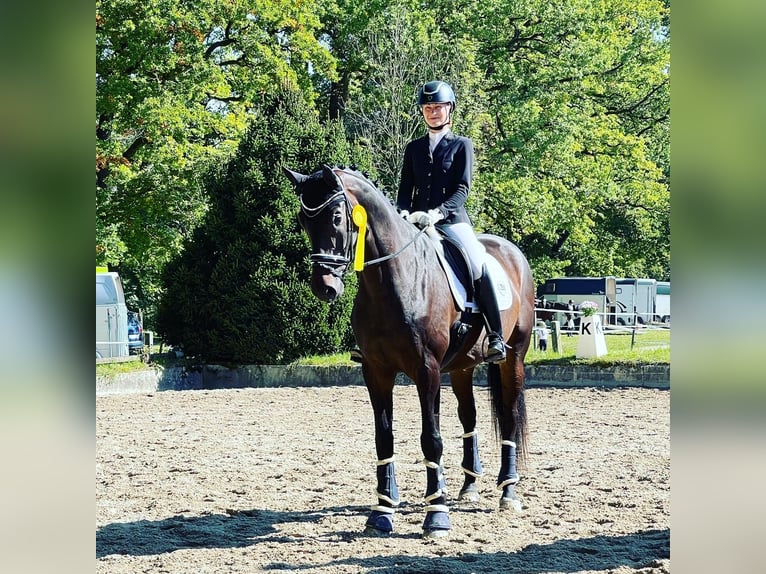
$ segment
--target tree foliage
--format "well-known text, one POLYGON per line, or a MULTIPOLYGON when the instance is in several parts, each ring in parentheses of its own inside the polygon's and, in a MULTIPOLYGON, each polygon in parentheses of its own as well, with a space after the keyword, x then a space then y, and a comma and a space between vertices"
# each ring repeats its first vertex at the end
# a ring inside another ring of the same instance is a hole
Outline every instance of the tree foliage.
POLYGON ((340 123, 320 124, 315 114, 294 91, 286 90, 265 98, 255 111, 252 124, 231 161, 211 174, 206 184, 210 199, 210 210, 179 258, 167 266, 165 281, 167 288, 158 316, 158 330, 167 342, 184 348, 187 354, 209 361, 243 364, 280 363, 308 354, 337 352, 351 344, 350 313, 354 291, 353 284, 340 301, 328 306, 314 297, 309 288, 309 244, 297 221, 299 202, 290 183, 281 171, 281 165, 305 173, 312 173, 324 162, 364 165, 362 152, 349 146, 340 123))
MULTIPOLYGON (((423 128, 414 101, 419 85, 436 77, 453 83, 458 99, 454 130, 475 140, 477 170, 468 208, 477 229, 502 235, 518 243, 530 259, 537 283, 558 275, 614 275, 670 279, 669 148, 670 11, 669 0, 436 0, 426 4, 412 0, 308 0, 292 3, 273 0, 213 2, 169 0, 99 0, 96 5, 97 62, 96 157, 96 264, 108 264, 122 273, 132 305, 151 311, 163 297, 162 271, 181 254, 184 264, 172 263, 168 277, 178 282, 193 259, 230 251, 222 244, 208 245, 211 225, 226 212, 250 210, 254 222, 269 208, 268 225, 296 231, 288 199, 264 203, 231 194, 204 174, 227 163, 237 149, 251 152, 289 160, 302 157, 293 138, 305 134, 297 128, 278 141, 255 125, 251 129, 275 147, 266 149, 244 135, 251 122, 264 123, 264 107, 283 86, 298 92, 311 111, 311 123, 342 121, 347 137, 365 149, 385 191, 395 193, 404 145, 423 128)), ((268 255, 253 251, 255 244, 225 232, 232 245, 228 258, 254 258, 264 270, 251 280, 275 283, 264 302, 279 301, 277 283, 290 286, 296 277, 276 268, 291 265, 270 245, 268 255)), ((172 306, 163 305, 168 333, 191 333, 196 313, 169 296, 172 306), (186 330, 172 331, 171 307, 190 313, 174 320, 186 330)), ((308 171, 337 158, 315 141, 308 171)), ((223 298, 203 305, 206 321, 213 321, 223 298)), ((200 277, 185 279, 203 291, 213 269, 200 277)), ((198 349, 223 348, 199 335, 198 349)), ((332 130, 332 141, 340 142, 337 124, 332 130)), ((230 317, 220 332, 235 329, 230 317)), ((263 317, 247 316, 248 325, 263 317)))
MULTIPOLYGON (((384 188, 393 194, 397 188, 404 150, 409 141, 425 132, 421 114, 416 104, 418 91, 423 84, 435 78, 443 78, 467 96, 460 103, 461 115, 470 118, 473 86, 478 71, 472 64, 472 52, 463 42, 453 41, 437 26, 432 14, 428 12, 411 12, 405 4, 393 4, 370 20, 366 29, 358 38, 359 51, 367 55, 366 66, 350 93, 353 97, 346 107, 345 123, 351 134, 362 139, 375 159, 375 164, 384 188)), ((471 126, 472 122, 467 120, 466 125, 471 126)))
POLYGON ((532 261, 538 282, 555 275, 607 275, 669 277, 669 190, 668 128, 669 38, 663 25, 666 13, 662 4, 653 0, 580 0, 556 2, 531 1, 525 2, 469 2, 470 6, 453 15, 452 24, 473 35, 476 42, 478 64, 486 73, 485 90, 492 121, 484 131, 484 171, 476 182, 487 226, 519 243, 532 261))
POLYGON ((250 111, 264 93, 283 83, 299 86, 310 101, 314 96, 308 62, 316 73, 334 76, 333 59, 314 34, 319 24, 314 0, 292 3, 267 0, 216 2, 168 0, 101 0, 96 3, 96 84, 96 264, 108 264, 122 273, 131 294, 133 305, 151 306, 161 293, 159 274, 166 263, 179 252, 185 238, 199 223, 207 208, 200 178, 211 165, 225 160, 236 147, 246 127, 250 111))

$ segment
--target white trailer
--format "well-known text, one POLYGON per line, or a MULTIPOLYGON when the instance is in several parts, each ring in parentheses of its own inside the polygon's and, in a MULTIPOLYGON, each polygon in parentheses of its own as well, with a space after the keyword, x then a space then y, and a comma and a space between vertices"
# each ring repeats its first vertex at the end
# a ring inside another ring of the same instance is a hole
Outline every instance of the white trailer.
POLYGON ((657 285, 655 304, 655 321, 670 324, 670 282, 663 282, 659 281, 657 285))
POLYGON ((621 325, 646 324, 650 323, 654 320, 655 312, 655 302, 657 290, 657 283, 656 279, 638 278, 617 278, 616 283, 616 297, 618 302, 625 306, 626 312, 617 315, 617 324, 621 325))
POLYGON ((128 356, 128 313, 123 289, 119 275, 115 272, 107 272, 97 267, 96 276, 96 358, 108 358, 128 356))

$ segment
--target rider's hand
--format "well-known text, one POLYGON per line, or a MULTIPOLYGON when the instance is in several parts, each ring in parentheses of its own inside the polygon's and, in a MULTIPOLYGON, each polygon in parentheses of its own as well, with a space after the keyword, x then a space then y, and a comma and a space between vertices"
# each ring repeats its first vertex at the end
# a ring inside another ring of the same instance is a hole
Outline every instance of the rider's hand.
POLYGON ((414 212, 408 216, 407 220, 421 228, 432 226, 443 218, 442 214, 436 209, 432 209, 427 212, 421 211, 414 212))
POLYGON ((421 211, 417 211, 412 213, 407 217, 407 221, 421 228, 429 226, 431 223, 431 219, 427 212, 421 211))
POLYGON ((402 218, 406 221, 409 221, 409 218, 410 212, 406 210, 401 210, 399 213, 402 218))
POLYGON ((439 209, 429 209, 428 213, 431 219, 431 223, 434 224, 440 221, 445 218, 444 217, 439 209))

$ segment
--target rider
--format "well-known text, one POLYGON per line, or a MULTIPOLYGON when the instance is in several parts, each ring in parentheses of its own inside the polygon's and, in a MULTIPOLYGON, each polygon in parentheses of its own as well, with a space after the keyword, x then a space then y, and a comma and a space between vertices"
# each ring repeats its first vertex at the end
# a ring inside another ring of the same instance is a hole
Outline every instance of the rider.
POLYGON ((468 254, 477 301, 488 323, 488 348, 485 360, 489 362, 502 362, 506 357, 501 318, 495 293, 485 265, 486 250, 476 237, 465 207, 471 183, 474 158, 473 145, 470 139, 455 135, 450 129, 452 113, 456 104, 454 92, 448 83, 441 81, 430 81, 419 90, 418 103, 428 129, 427 135, 411 141, 406 147, 396 205, 404 219, 422 227, 438 223, 449 228, 450 235, 455 235, 468 254))

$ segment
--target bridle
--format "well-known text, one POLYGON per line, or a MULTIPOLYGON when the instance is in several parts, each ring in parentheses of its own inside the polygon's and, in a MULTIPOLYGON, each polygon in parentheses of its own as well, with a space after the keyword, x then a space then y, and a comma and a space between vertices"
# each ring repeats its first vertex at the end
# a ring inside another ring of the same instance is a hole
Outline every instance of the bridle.
POLYGON ((302 213, 308 218, 312 219, 318 216, 325 210, 343 201, 345 205, 346 217, 346 237, 352 238, 344 246, 344 255, 338 255, 322 253, 312 253, 309 258, 312 265, 328 270, 333 275, 341 279, 347 273, 351 263, 352 246, 355 242, 357 233, 352 223, 350 202, 344 190, 340 189, 317 207, 309 207, 305 203, 301 194, 300 201, 302 213))
MULTIPOLYGON (((308 218, 312 219, 318 216, 325 210, 343 201, 345 206, 346 216, 346 236, 351 238, 344 247, 344 255, 339 255, 320 253, 312 253, 309 258, 312 265, 328 270, 331 274, 340 279, 349 271, 352 261, 352 255, 353 247, 359 239, 358 234, 353 224, 351 214, 352 208, 346 192, 342 189, 338 190, 317 207, 310 207, 305 204, 302 194, 300 197, 301 211, 308 218)), ((427 228, 422 228, 402 247, 393 253, 364 263, 364 267, 378 264, 396 257, 415 242, 417 238, 425 232, 427 228)))

